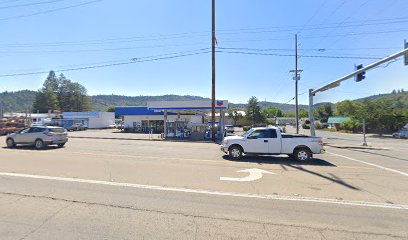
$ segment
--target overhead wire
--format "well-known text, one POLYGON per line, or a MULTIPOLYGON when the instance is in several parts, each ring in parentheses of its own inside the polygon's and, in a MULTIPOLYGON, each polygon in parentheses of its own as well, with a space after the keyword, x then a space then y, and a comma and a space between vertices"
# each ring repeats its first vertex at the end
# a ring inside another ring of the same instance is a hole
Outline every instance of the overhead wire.
POLYGON ((91 0, 93 1, 89 1, 78 4, 71 5, 63 7, 55 8, 49 10, 45 10, 32 13, 8 17, 2 18, 0 18, 0 21, 4 21, 22 18, 28 17, 45 14, 55 12, 73 8, 75 8, 83 6, 88 5, 99 2, 103 1, 105 0, 91 0))
MULTIPOLYGON (((93 65, 85 64, 81 67, 67 68, 61 68, 54 70, 60 72, 64 72, 84 70, 90 69, 101 68, 116 66, 138 63, 155 61, 171 59, 184 57, 209 53, 212 52, 207 49, 197 49, 199 50, 185 51, 181 52, 164 54, 152 56, 142 57, 136 57, 116 62, 101 64, 93 65)), ((9 74, 0 74, 0 78, 20 76, 35 75, 48 73, 50 71, 36 71, 34 72, 15 73, 9 74)))
MULTIPOLYGON (((319 55, 299 55, 301 54, 297 55, 300 57, 307 58, 323 58, 342 59, 372 59, 376 60, 381 59, 383 58, 376 57, 356 56, 339 56, 319 55)), ((273 56, 292 57, 297 56, 294 54, 289 54, 269 53, 251 52, 237 51, 233 51, 217 50, 217 52, 222 53, 240 54, 251 55, 256 55, 273 56)))
POLYGON ((8 9, 12 8, 25 7, 39 5, 49 4, 58 2, 67 1, 65 0, 50 0, 46 1, 36 2, 22 4, 12 5, 0 7, 0 9, 8 9))
POLYGON ((332 33, 337 31, 339 27, 340 27, 349 19, 354 16, 355 16, 356 13, 362 9, 362 7, 366 5, 371 0, 366 0, 361 4, 350 14, 341 22, 337 25, 337 27, 328 32, 324 37, 320 38, 317 44, 315 44, 315 46, 320 44, 321 43, 332 33))
MULTIPOLYGON (((136 36, 119 38, 97 39, 74 41, 44 42, 22 43, 0 43, 0 47, 37 47, 44 46, 48 47, 53 46, 51 47, 74 45, 80 45, 107 44, 118 43, 138 41, 147 40, 145 41, 158 40, 162 40, 183 38, 200 37, 207 37, 210 31, 198 31, 196 32, 173 33, 171 34, 162 34, 146 36, 136 36)), ((379 19, 374 21, 393 20, 390 22, 365 23, 357 24, 360 26, 384 24, 388 24, 403 23, 408 22, 408 18, 395 18, 393 19, 379 19)), ((310 30, 316 30, 321 29, 332 28, 336 26, 324 26, 326 27, 314 28, 310 28, 310 30)), ((233 34, 237 34, 246 33, 239 30, 228 30, 233 32, 233 34)), ((229 35, 229 33, 226 34, 221 31, 223 30, 218 30, 218 35, 229 35)), ((306 25, 299 25, 295 26, 288 26, 284 28, 298 27, 306 25)), ((348 25, 342 27, 354 27, 358 25, 348 25)), ((283 31, 293 31, 293 29, 288 30, 284 29, 283 31)), ((287 38, 277 38, 280 39, 289 39, 287 38)), ((308 25, 311 26, 318 26, 316 25, 308 25)), ((330 25, 336 24, 335 22, 330 25)), ((320 38, 321 36, 317 36, 320 38)))

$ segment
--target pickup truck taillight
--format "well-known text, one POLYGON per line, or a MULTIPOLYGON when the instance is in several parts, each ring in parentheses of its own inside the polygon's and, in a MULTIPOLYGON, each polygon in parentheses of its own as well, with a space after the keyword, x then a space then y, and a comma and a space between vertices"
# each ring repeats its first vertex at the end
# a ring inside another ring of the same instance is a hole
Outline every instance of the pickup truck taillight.
POLYGON ((319 140, 318 144, 319 142, 319 145, 323 146, 324 144, 322 140, 319 140))

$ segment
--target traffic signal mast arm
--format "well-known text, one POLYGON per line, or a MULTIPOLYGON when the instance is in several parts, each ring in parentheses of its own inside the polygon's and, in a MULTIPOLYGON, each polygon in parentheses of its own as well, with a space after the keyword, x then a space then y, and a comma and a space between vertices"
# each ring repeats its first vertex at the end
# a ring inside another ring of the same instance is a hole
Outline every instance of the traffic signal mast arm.
POLYGON ((322 92, 338 86, 339 86, 341 82, 346 80, 366 71, 376 67, 387 62, 404 55, 408 53, 408 48, 401 51, 387 57, 364 67, 355 71, 324 86, 310 92, 314 95, 319 92, 322 92))

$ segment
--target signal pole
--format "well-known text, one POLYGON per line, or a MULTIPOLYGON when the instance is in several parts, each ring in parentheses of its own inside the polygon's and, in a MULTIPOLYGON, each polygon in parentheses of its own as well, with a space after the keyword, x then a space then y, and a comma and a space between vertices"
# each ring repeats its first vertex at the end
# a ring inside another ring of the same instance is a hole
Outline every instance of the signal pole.
POLYGON ((215 94, 215 47, 216 43, 215 28, 215 0, 212 0, 212 112, 212 127, 211 125, 212 133, 212 141, 216 142, 215 141, 215 101, 216 103, 215 94))

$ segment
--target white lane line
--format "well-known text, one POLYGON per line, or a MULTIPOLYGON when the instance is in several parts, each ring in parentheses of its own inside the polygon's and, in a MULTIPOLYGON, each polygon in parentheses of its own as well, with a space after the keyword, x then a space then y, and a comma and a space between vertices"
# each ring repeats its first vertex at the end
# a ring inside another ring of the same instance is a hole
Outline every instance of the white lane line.
POLYGON ((392 172, 400 174, 408 177, 408 173, 407 173, 397 170, 385 167, 375 164, 360 160, 356 159, 346 156, 339 154, 334 153, 326 151, 326 153, 328 153, 337 156, 342 157, 346 159, 358 162, 375 167, 381 169, 392 172))
POLYGON ((391 204, 375 202, 355 201, 341 200, 325 198, 300 197, 292 196, 276 195, 254 194, 246 193, 224 192, 215 191, 209 190, 195 189, 168 187, 153 185, 136 184, 132 183, 113 182, 96 180, 74 178, 58 177, 24 174, 14 173, 0 172, 0 176, 24 178, 68 182, 92 184, 125 187, 141 189, 148 189, 153 190, 175 192, 199 194, 208 195, 225 196, 245 198, 265 199, 270 200, 295 201, 300 202, 325 203, 330 204, 345 205, 369 207, 392 209, 408 210, 408 205, 400 204, 391 204))

